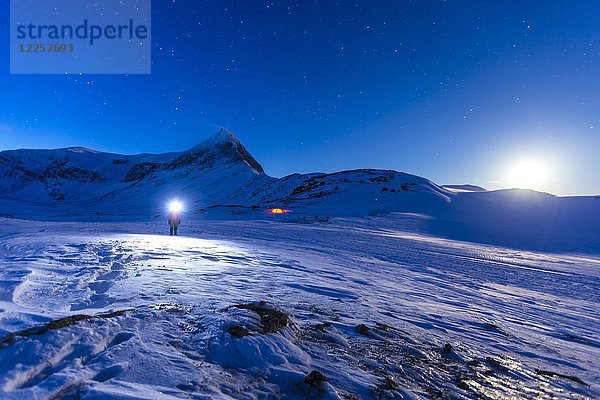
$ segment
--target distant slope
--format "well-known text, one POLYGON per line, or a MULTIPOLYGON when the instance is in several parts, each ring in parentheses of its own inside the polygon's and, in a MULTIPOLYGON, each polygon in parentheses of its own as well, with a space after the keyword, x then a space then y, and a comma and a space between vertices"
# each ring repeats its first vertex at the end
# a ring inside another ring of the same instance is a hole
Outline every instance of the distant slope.
POLYGON ((511 189, 488 192, 479 192, 461 193, 454 197, 448 214, 440 217, 438 233, 445 232, 449 237, 482 243, 499 244, 511 247, 521 247, 530 249, 575 252, 582 251, 600 253, 600 197, 585 196, 581 197, 559 197, 530 190, 511 189))
POLYGON ((426 179, 417 176, 390 170, 362 169, 325 174, 293 175, 281 179, 271 187, 270 192, 266 192, 263 201, 272 206, 278 205, 293 209, 297 212, 325 216, 365 216, 393 212, 431 212, 448 207, 452 194, 426 179))
POLYGON ((467 184, 463 184, 465 185, 442 185, 443 188, 450 190, 454 192, 479 192, 488 191, 484 188, 476 185, 467 184))

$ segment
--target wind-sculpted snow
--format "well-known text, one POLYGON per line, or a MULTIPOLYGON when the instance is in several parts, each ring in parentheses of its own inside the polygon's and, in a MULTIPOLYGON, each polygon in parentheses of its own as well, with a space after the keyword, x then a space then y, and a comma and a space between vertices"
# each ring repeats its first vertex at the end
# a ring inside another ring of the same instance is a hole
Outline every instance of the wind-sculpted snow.
POLYGON ((600 261, 599 257, 538 253, 459 242, 391 228, 376 217, 305 224, 264 222, 207 222, 185 237, 162 236, 163 224, 62 223, 3 220, 0 226, 0 397, 10 399, 133 399, 193 399, 322 398, 339 399, 425 398, 563 398, 590 399, 600 397, 600 310, 600 261))

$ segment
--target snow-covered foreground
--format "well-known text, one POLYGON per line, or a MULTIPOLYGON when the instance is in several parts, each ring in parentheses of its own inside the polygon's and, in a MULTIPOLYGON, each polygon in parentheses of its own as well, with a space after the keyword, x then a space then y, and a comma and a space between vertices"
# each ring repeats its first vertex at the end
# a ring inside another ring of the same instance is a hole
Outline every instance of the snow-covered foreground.
POLYGON ((326 224, 300 224, 259 221, 237 222, 205 222, 177 237, 164 236, 165 224, 60 223, 2 220, 0 226, 0 397, 11 399, 62 398, 68 399, 289 398, 592 398, 600 397, 600 257, 526 252, 441 239, 394 230, 381 218, 334 220, 326 224))

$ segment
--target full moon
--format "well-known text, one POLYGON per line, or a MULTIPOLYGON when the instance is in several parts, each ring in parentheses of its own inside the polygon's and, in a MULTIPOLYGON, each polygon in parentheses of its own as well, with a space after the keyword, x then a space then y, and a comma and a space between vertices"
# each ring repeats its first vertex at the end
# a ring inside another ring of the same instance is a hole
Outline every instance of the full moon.
POLYGON ((538 188, 547 181, 549 174, 549 169, 546 164, 538 160, 529 159, 531 160, 522 160, 517 162, 510 167, 508 175, 508 182, 512 187, 524 189, 533 189, 538 188))

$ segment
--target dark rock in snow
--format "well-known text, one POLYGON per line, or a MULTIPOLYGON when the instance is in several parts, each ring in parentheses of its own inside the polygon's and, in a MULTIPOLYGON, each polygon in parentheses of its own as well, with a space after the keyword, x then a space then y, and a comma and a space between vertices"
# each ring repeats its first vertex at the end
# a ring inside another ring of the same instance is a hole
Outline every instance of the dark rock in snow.
POLYGON ((498 360, 492 357, 486 357, 486 360, 489 365, 499 371, 504 372, 509 372, 509 368, 504 365, 498 360))
POLYGON ((240 338, 251 335, 250 331, 242 325, 236 324, 228 329, 227 332, 231 335, 239 339, 240 338))
POLYGON ((122 182, 130 182, 137 181, 143 179, 157 171, 160 167, 159 163, 145 162, 133 165, 124 178, 122 182))
POLYGON ((118 311, 90 316, 91 315, 78 314, 59 319, 53 320, 44 325, 30 328, 20 331, 11 333, 0 339, 0 349, 14 343, 17 337, 23 337, 41 335, 51 331, 60 329, 71 326, 81 321, 96 319, 106 319, 120 316, 126 313, 129 310, 121 310, 118 311))
POLYGON ((314 370, 313 370, 305 377, 304 382, 305 383, 315 389, 320 389, 322 385, 327 379, 325 375, 318 371, 314 370))
POLYGON ((453 353, 453 347, 448 343, 447 343, 443 346, 442 350, 442 354, 447 355, 453 353))
POLYGON ((551 377, 557 377, 573 381, 574 382, 578 383, 585 386, 589 386, 588 384, 583 381, 579 378, 575 376, 558 373, 539 369, 535 369, 535 372, 539 375, 551 377))
POLYGON ((480 365, 481 363, 480 361, 476 359, 473 359, 469 361, 468 360, 467 365, 470 367, 475 367, 480 365))
POLYGON ((326 328, 331 327, 331 323, 327 322, 324 323, 315 325, 314 328, 319 331, 324 332, 326 332, 326 328))
POLYGON ((289 321, 289 317, 281 311, 266 302, 262 301, 256 305, 255 303, 234 305, 233 307, 240 309, 246 309, 254 312, 258 314, 261 320, 262 330, 262 334, 275 333, 288 325, 289 321))
POLYGON ((397 390, 401 387, 396 381, 393 376, 389 375, 384 371, 383 374, 384 382, 376 387, 374 391, 377 399, 392 398, 387 392, 397 390))
POLYGON ((360 324, 356 326, 356 331, 360 334, 365 336, 369 335, 370 331, 370 327, 369 329, 365 324, 360 324))

